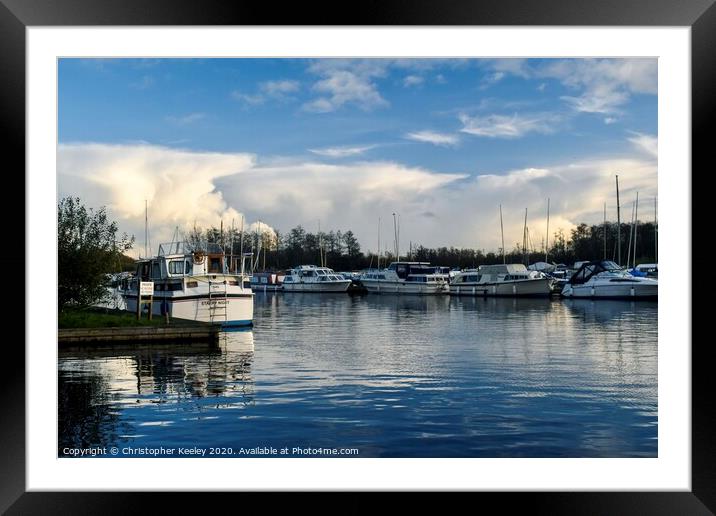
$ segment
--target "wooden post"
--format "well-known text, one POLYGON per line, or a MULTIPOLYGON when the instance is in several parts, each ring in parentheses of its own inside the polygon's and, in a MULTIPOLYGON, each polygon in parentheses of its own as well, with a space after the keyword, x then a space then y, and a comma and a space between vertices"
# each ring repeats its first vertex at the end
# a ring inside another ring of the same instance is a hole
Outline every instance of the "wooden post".
POLYGON ((139 284, 137 286, 137 312, 136 317, 137 315, 137 320, 141 320, 141 307, 142 305, 141 300, 141 296, 139 284))

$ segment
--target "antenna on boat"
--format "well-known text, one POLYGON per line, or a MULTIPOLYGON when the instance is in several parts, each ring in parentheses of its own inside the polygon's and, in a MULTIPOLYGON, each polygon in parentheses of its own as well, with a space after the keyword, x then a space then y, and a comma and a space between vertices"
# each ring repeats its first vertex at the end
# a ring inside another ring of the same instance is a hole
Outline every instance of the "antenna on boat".
POLYGON ((549 222, 550 202, 550 198, 548 198, 547 207, 547 227, 546 232, 545 253, 545 262, 548 262, 548 251, 549 229, 549 222))
POLYGON ((499 206, 500 216, 501 234, 502 248, 502 252, 503 264, 507 263, 506 262, 505 253, 504 239, 503 220, 502 214, 501 203, 499 206))
POLYGON ((616 176, 616 186, 617 208, 617 264, 620 265, 621 263, 621 241, 620 232, 621 228, 620 215, 619 188, 618 179, 618 173, 616 176))
POLYGON ((636 266, 636 257, 637 243, 638 221, 638 212, 639 192, 637 192, 636 197, 635 209, 634 226, 634 244, 633 261, 634 269, 636 266))

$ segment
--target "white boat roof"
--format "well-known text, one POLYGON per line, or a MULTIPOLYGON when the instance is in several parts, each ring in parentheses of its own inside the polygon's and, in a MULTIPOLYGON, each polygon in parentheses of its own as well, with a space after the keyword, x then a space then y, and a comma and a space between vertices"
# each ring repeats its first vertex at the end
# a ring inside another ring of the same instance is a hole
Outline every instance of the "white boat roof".
POLYGON ((498 264, 494 265, 483 265, 478 268, 478 272, 485 274, 496 274, 507 273, 511 274, 516 273, 524 273, 528 271, 524 264, 498 264))

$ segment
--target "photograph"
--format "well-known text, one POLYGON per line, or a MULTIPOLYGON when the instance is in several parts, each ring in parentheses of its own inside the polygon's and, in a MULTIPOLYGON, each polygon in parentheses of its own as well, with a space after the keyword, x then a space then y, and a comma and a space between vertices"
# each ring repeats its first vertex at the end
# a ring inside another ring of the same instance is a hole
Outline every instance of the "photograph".
MULTIPOLYGON (((482 458, 660 459, 659 296, 659 194, 659 57, 359 57, 157 57, 57 57, 56 76, 57 411, 56 459, 311 459, 482 458)), ((667 250, 690 257, 690 248, 667 250)))

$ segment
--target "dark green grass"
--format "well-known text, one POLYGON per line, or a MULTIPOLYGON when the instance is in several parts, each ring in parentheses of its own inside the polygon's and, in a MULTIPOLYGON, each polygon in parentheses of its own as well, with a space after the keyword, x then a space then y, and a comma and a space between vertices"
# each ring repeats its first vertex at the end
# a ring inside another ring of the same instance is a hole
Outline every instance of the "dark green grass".
MULTIPOLYGON (((142 318, 138 321, 135 313, 125 311, 99 308, 86 308, 82 309, 74 308, 69 308, 58 313, 58 326, 60 329, 81 328, 122 327, 155 326, 167 326, 164 316, 160 316, 154 315, 152 321, 148 320, 146 313, 142 314, 142 318)), ((174 326, 200 325, 203 323, 174 318, 170 318, 169 325, 174 326)))

